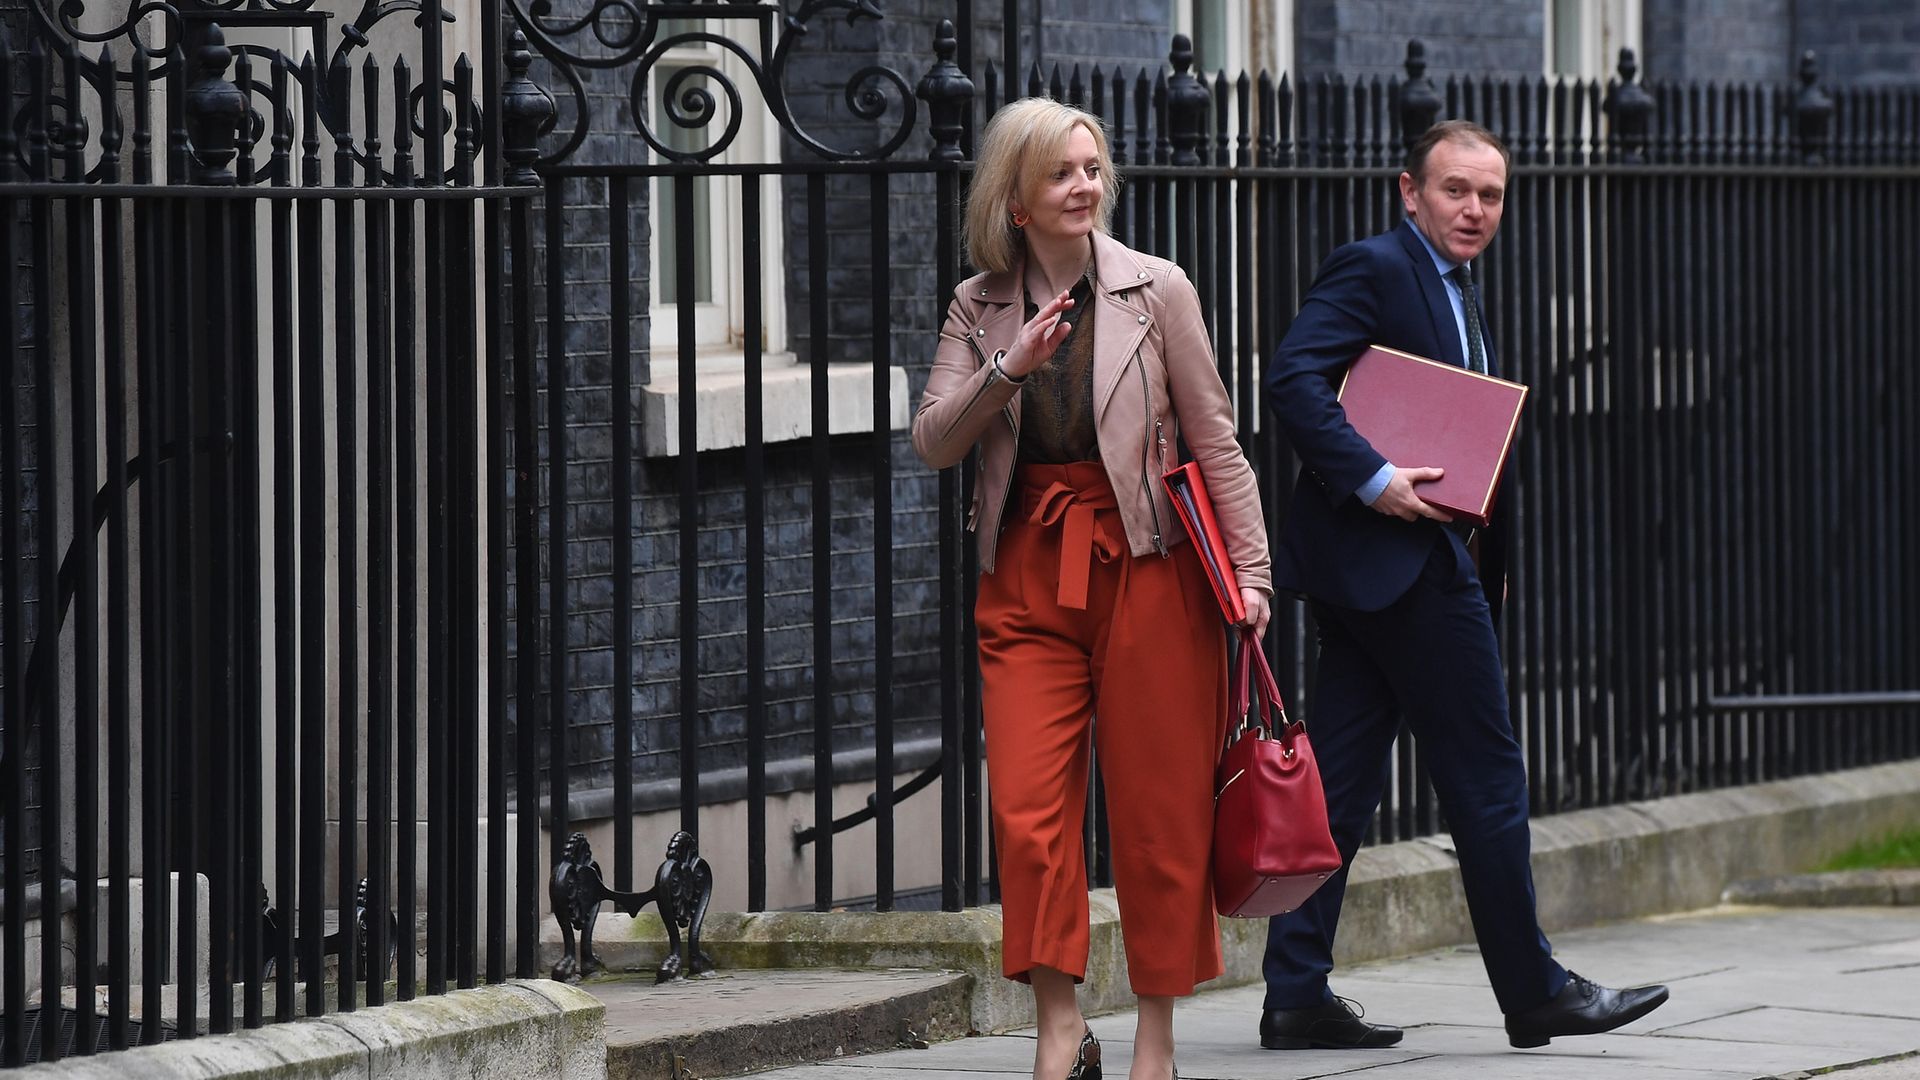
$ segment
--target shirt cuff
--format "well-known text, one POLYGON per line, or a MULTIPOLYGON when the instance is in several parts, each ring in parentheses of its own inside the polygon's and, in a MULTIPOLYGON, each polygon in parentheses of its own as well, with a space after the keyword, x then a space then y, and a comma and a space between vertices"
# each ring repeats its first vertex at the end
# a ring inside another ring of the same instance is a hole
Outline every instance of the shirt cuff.
POLYGON ((1370 506, 1382 495, 1395 473, 1395 467, 1389 462, 1383 464, 1373 476, 1356 490, 1356 496, 1365 504, 1370 506))

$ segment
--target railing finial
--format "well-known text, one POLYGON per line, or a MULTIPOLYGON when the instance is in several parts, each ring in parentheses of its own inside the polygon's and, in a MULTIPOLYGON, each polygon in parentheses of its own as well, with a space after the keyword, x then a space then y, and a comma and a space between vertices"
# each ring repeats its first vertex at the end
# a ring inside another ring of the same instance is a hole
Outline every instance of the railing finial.
POLYGON ((1197 150, 1204 135, 1205 114, 1210 100, 1207 90, 1191 72, 1194 54, 1190 38, 1184 34, 1175 34, 1168 58, 1174 71, 1167 81, 1167 102, 1171 140, 1173 148, 1171 163, 1175 165, 1197 165, 1202 163, 1197 150))
POLYGON ((235 156, 239 127, 246 114, 246 103, 239 89, 224 77, 234 55, 225 43, 224 32, 216 22, 207 22, 191 48, 192 80, 184 94, 183 108, 190 147, 190 174, 192 183, 228 186, 237 182, 230 166, 235 156))
POLYGON ((1603 107, 1610 120, 1609 138, 1617 159, 1632 162, 1643 161, 1648 128, 1655 105, 1654 99, 1636 79, 1639 70, 1634 50, 1622 47, 1619 54, 1617 82, 1610 90, 1603 107))
POLYGON ((928 103, 930 116, 929 129, 935 143, 928 159, 940 161, 962 161, 965 155, 961 147, 964 118, 974 93, 973 83, 954 62, 958 42, 952 20, 942 19, 937 27, 934 43, 936 60, 916 86, 915 96, 928 103))
POLYGON ((505 183, 519 185, 537 184, 540 179, 532 166, 539 156, 537 139, 558 113, 552 97, 528 77, 533 58, 521 29, 516 25, 509 31, 505 58, 509 76, 501 88, 501 125, 503 137, 502 155, 506 164, 505 183))
POLYGON ((1436 121, 1443 103, 1431 79, 1427 77, 1426 47, 1420 39, 1409 39, 1404 66, 1409 78, 1400 88, 1399 108, 1403 141, 1409 147, 1436 121))
POLYGON ((1793 106, 1794 128, 1802 159, 1806 164, 1820 164, 1823 159, 1822 150, 1826 141, 1828 123, 1834 111, 1834 102, 1817 84, 1819 77, 1818 61, 1814 50, 1807 50, 1802 54, 1798 67, 1798 78, 1801 85, 1793 106))

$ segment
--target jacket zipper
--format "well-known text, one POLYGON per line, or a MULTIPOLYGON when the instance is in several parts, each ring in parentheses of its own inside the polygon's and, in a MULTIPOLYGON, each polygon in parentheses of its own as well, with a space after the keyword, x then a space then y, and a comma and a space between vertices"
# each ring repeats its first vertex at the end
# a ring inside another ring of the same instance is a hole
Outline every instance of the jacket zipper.
MULTIPOLYGON (((967 404, 953 419, 944 435, 949 435, 970 412, 993 379, 993 373, 989 372, 988 377, 967 404)), ((975 332, 969 331, 966 335, 969 344, 979 358, 983 369, 990 363, 978 344, 975 332)))
MULTIPOLYGON (((1154 430, 1148 437, 1149 441, 1143 448, 1141 473, 1143 493, 1146 497, 1153 523, 1153 545, 1163 558, 1169 556, 1170 552, 1164 542, 1149 476, 1150 453, 1160 434, 1162 422, 1157 417, 1154 421, 1154 430)), ((1150 417, 1154 416, 1144 362, 1136 353, 1135 363, 1138 369, 1142 386, 1144 415, 1150 417)), ((1161 461, 1164 466, 1164 450, 1161 451, 1161 461)))
MULTIPOLYGON (((1017 446, 1018 430, 1010 404, 1002 407, 1002 413, 1008 423, 1016 444, 1016 451, 1011 457, 1002 491, 996 524, 996 537, 1004 526, 1004 515, 1017 464, 1017 446)), ((968 340, 985 368, 990 362, 977 342, 976 335, 969 333, 968 340)), ((985 385, 976 394, 984 392, 985 385)), ((997 562, 997 546, 994 560, 997 562)))

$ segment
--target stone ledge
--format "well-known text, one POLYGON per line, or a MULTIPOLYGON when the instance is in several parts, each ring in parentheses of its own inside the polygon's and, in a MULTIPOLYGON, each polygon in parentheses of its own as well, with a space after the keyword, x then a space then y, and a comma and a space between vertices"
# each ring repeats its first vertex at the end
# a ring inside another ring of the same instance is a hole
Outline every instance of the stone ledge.
POLYGON ((96 1080, 362 1080, 369 1076, 402 1076, 424 1080, 462 1080, 477 1076, 510 1076, 518 1080, 602 1080, 606 1075, 603 1004, 581 990, 543 980, 516 980, 505 984, 458 991, 349 1013, 269 1025, 237 1034, 212 1036, 29 1067, 16 1073, 23 1080, 39 1077, 96 1080))
MULTIPOLYGON (((755 969, 912 969, 971 974, 967 1027, 984 1032, 1022 1026, 1032 1015, 1025 988, 1001 977, 1001 914, 996 904, 954 912, 711 912, 703 926, 701 944, 722 972, 755 969)), ((610 972, 652 973, 665 955, 665 930, 656 912, 648 910, 636 919, 618 913, 602 914, 595 926, 595 953, 610 972)), ((1118 922, 1110 891, 1094 893, 1093 916, 1096 955, 1104 935, 1118 946, 1118 922)), ((542 922, 541 963, 549 968, 561 954, 557 924, 550 918, 542 922)))
MULTIPOLYGON (((761 377, 762 439, 766 444, 804 439, 813 436, 812 389, 814 366, 795 363, 785 354, 768 360, 761 377)), ((699 452, 746 446, 746 383, 744 369, 720 366, 696 374, 696 445, 699 452)), ((641 453, 648 458, 677 456, 681 451, 679 415, 681 387, 676 366, 662 363, 641 393, 641 453)), ((828 363, 824 368, 828 386, 828 435, 873 432, 874 369, 869 363, 828 363)), ((894 365, 886 369, 889 429, 902 431, 910 425, 911 404, 905 368, 894 365)))
POLYGON ((911 970, 845 972, 811 968, 782 971, 737 970, 656 986, 649 980, 594 979, 582 987, 606 1003, 607 1065, 609 1080, 675 1080, 682 1076, 723 1076, 961 1037, 969 1032, 969 975, 911 970))
POLYGON ((1791 907, 1898 906, 1920 905, 1920 869, 1880 869, 1779 876, 1735 882, 1724 891, 1721 898, 1724 903, 1791 907))

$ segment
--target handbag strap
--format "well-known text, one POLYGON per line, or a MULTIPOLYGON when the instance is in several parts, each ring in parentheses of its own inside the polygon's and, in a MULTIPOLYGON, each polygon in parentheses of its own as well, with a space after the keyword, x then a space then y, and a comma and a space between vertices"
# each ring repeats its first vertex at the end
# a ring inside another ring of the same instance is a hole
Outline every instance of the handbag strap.
POLYGON ((1229 676, 1229 725, 1236 729, 1245 727, 1252 702, 1252 681, 1251 660, 1245 640, 1237 628, 1229 628, 1235 636, 1235 650, 1229 676))
POLYGON ((1277 683, 1258 638, 1250 627, 1236 627, 1237 648, 1230 678, 1230 729, 1225 743, 1229 746, 1250 728, 1267 738, 1277 738, 1291 727, 1277 683))
POLYGON ((1259 642, 1249 628, 1245 633, 1253 659, 1253 673, 1264 692, 1265 701, 1271 706, 1268 717, 1273 731, 1282 731, 1290 726, 1284 702, 1271 667, 1259 642))

